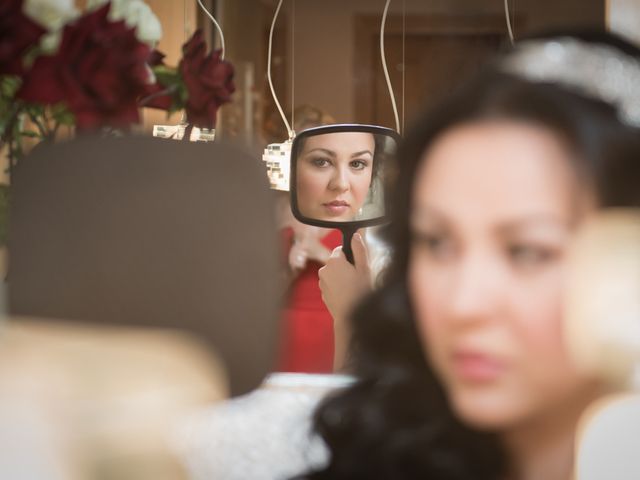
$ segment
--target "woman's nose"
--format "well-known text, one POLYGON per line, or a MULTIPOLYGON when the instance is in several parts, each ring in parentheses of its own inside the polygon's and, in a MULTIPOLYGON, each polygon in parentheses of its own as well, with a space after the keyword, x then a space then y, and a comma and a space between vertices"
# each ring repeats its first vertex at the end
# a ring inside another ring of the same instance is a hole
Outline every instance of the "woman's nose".
POLYGON ((334 173, 330 181, 330 185, 329 186, 331 190, 342 191, 347 191, 349 188, 348 173, 345 169, 337 168, 334 173))
POLYGON ((448 296, 450 318, 460 323, 471 323, 484 321, 493 317, 499 308, 499 296, 501 276, 500 267, 487 260, 486 255, 475 255, 462 258, 452 279, 452 287, 448 296))

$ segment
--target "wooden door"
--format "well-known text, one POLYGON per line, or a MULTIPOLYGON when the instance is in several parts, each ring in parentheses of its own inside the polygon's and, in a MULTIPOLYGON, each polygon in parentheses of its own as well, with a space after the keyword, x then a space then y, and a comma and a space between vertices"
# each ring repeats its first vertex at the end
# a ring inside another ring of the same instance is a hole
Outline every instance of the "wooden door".
MULTIPOLYGON (((483 17, 473 19, 466 17, 439 17, 414 17, 407 21, 404 42, 404 66, 403 61, 402 19, 393 18, 388 21, 385 39, 385 50, 389 72, 400 115, 402 119, 402 69, 405 68, 404 83, 404 121, 408 126, 412 119, 430 105, 440 100, 479 70, 492 55, 496 53, 506 39, 503 18, 483 17)), ((357 122, 370 123, 396 128, 391 103, 381 64, 379 48, 379 24, 374 18, 362 18, 356 25, 356 76, 355 109, 357 122)))
MULTIPOLYGON (((450 36, 446 35, 410 35, 405 38, 405 60, 404 117, 407 125, 424 109, 445 97, 467 79, 479 70, 486 61, 498 48, 501 38, 495 34, 450 36)), ((402 35, 394 35, 386 40, 387 62, 390 68, 389 72, 398 107, 399 115, 402 116, 402 35)), ((388 88, 383 75, 376 75, 372 94, 373 104, 373 120, 375 124, 394 126, 394 118, 388 88)))

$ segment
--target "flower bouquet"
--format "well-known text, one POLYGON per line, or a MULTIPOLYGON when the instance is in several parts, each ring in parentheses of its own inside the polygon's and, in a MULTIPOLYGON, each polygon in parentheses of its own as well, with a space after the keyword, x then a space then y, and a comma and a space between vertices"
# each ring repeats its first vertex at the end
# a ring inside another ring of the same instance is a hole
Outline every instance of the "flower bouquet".
POLYGON ((183 47, 183 57, 177 67, 164 65, 163 54, 154 49, 162 34, 160 23, 151 10, 142 0, 88 0, 84 13, 75 9, 73 0, 3 0, 0 4, 0 146, 6 148, 10 169, 30 145, 43 140, 54 140, 63 128, 77 133, 125 131, 140 121, 140 107, 160 108, 172 112, 184 109, 188 125, 210 128, 215 126, 217 109, 229 100, 234 90, 232 65, 221 59, 219 50, 209 53, 201 31, 196 31, 183 47))

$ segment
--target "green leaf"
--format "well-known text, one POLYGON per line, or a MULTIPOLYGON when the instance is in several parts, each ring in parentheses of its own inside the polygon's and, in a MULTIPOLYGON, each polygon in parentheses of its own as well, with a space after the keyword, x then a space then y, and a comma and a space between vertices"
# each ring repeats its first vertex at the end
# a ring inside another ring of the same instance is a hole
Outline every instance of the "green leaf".
POLYGON ((4 184, 0 184, 0 245, 5 245, 7 240, 8 215, 9 205, 9 185, 4 184))
POLYGON ((29 104, 26 106, 26 110, 29 115, 35 117, 41 117, 44 115, 44 111, 45 107, 43 105, 37 104, 29 104))
POLYGON ((184 109, 185 108, 174 103, 172 103, 172 104, 167 112, 167 117, 177 112, 183 111, 184 109))
POLYGON ((21 82, 20 77, 16 76, 11 76, 7 75, 0 77, 0 96, 6 99, 12 99, 20 86, 21 82))
POLYGON ((14 120, 17 125, 19 119, 14 115, 19 115, 19 110, 16 111, 14 102, 10 102, 0 101, 0 135, 4 135, 5 131, 9 126, 10 121, 14 120))
POLYGON ((188 91, 185 85, 181 83, 178 87, 177 96, 182 106, 186 105, 186 103, 188 99, 188 91))
POLYGON ((8 106, 1 102, 0 103, 0 136, 2 135, 7 127, 9 122, 11 118, 11 112, 8 106))
POLYGON ((75 118, 72 112, 68 110, 68 109, 64 103, 59 103, 52 106, 51 109, 51 113, 54 120, 61 125, 71 126, 75 124, 75 118))
POLYGON ((180 76, 176 69, 170 67, 162 66, 157 66, 152 69, 156 77, 158 83, 163 86, 168 87, 175 85, 181 82, 180 76))
POLYGON ((41 138, 41 136, 38 132, 30 130, 28 130, 20 132, 20 135, 31 138, 41 138))

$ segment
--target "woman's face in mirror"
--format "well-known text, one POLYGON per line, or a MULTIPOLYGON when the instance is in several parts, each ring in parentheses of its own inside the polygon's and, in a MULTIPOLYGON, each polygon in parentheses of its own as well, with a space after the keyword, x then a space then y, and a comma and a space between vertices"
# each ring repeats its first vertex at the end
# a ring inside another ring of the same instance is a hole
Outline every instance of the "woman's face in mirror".
POLYGON ((318 220, 333 221, 352 221, 366 200, 372 178, 375 144, 373 134, 364 132, 336 132, 327 134, 317 135, 306 138, 297 160, 297 199, 299 210, 304 216, 318 220))
POLYGON ((463 421, 480 428, 503 429, 542 419, 545 413, 562 413, 562 406, 577 405, 594 391, 595 383, 578 373, 563 343, 562 308, 567 249, 576 225, 587 209, 587 195, 579 187, 568 150, 551 131, 531 124, 496 120, 458 125, 443 133, 424 154, 414 185, 410 223, 412 233, 408 278, 418 328, 427 358, 446 390, 453 409, 463 421))

